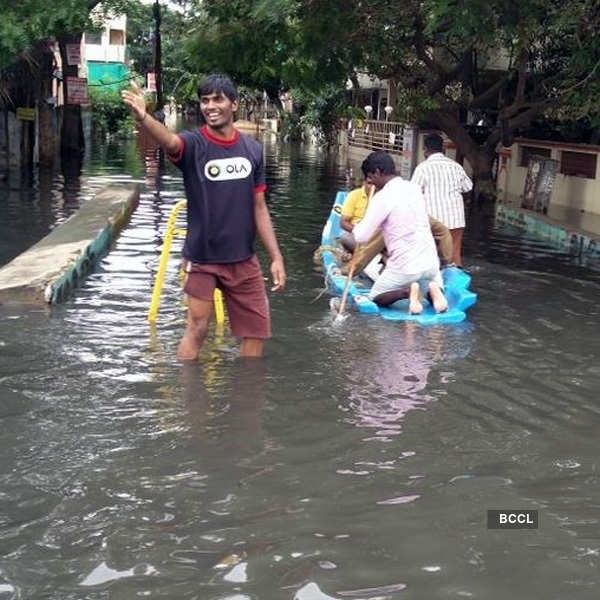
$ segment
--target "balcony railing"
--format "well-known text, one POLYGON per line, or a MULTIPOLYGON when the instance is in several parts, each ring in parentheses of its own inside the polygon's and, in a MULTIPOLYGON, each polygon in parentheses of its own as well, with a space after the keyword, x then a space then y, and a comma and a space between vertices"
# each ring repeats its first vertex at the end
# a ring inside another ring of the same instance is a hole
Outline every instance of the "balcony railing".
POLYGON ((362 148, 373 151, 378 150, 382 150, 392 154, 402 155, 403 151, 403 133, 405 125, 399 122, 355 119, 349 122, 348 131, 348 144, 352 147, 362 148))

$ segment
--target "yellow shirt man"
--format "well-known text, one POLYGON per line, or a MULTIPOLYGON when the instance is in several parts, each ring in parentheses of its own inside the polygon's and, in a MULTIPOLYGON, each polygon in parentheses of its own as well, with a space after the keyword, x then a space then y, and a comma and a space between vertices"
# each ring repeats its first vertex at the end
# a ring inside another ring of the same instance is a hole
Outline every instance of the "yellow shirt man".
POLYGON ((341 213, 342 221, 345 216, 349 220, 352 227, 362 220, 366 211, 368 203, 368 197, 365 188, 367 186, 362 186, 353 190, 348 194, 343 205, 341 213))

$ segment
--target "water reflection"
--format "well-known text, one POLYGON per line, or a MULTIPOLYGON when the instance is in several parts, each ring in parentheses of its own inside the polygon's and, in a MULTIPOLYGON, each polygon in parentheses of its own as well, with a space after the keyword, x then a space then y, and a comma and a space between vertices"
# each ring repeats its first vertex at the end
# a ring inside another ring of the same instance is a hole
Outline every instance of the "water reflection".
POLYGON ((228 464, 237 464, 262 451, 264 447, 261 416, 265 398, 265 388, 266 366, 262 360, 248 360, 241 358, 235 360, 233 366, 227 364, 223 358, 214 352, 212 360, 197 364, 186 364, 182 366, 180 377, 184 405, 187 412, 186 420, 190 429, 190 434, 196 437, 199 443, 209 446, 218 445, 218 452, 228 464), (218 371, 231 371, 231 380, 228 385, 224 380, 224 374, 218 371))
POLYGON ((340 349, 334 356, 335 365, 332 370, 347 370, 347 379, 344 384, 345 400, 340 403, 340 409, 346 413, 346 420, 362 428, 370 429, 375 437, 381 441, 389 441, 389 436, 396 435, 402 431, 402 421, 410 410, 424 410, 428 403, 438 398, 441 390, 454 380, 454 371, 447 366, 468 356, 472 342, 472 325, 467 322, 454 327, 423 327, 411 322, 396 326, 379 327, 377 322, 359 323, 360 316, 344 324, 345 332, 335 331, 340 349), (438 385, 432 383, 429 378, 433 369, 440 380, 438 385), (443 372, 438 373, 438 365, 444 367, 443 372))

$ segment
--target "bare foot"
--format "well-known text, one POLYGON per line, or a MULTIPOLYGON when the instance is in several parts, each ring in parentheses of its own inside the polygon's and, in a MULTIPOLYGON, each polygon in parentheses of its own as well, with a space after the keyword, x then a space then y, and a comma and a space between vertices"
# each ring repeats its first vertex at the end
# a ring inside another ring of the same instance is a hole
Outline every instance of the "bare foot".
POLYGON ((411 300, 409 303, 409 314, 421 314, 423 310, 423 306, 421 302, 417 299, 415 300, 411 300))
POLYGON ((199 350, 199 346, 184 336, 180 343, 177 351, 176 358, 181 361, 194 361, 198 359, 199 350))
POLYGON ((448 307, 447 301, 442 291, 438 285, 434 282, 430 282, 429 287, 429 293, 430 291, 433 306, 436 313, 439 313, 447 311, 448 307))
POLYGON ((409 300, 409 314, 420 314, 423 310, 423 306, 421 302, 419 297, 420 293, 420 289, 418 283, 414 282, 410 285, 409 300))

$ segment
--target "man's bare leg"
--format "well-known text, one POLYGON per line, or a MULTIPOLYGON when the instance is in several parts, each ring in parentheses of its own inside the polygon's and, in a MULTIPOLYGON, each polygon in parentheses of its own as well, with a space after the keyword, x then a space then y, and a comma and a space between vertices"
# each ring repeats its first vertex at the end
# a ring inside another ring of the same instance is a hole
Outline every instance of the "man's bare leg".
POLYGON ((420 314, 423 310, 423 306, 419 298, 420 292, 419 284, 417 282, 413 282, 410 287, 409 302, 409 314, 420 314))
POLYGON ((264 340, 257 338, 243 338, 241 343, 240 356, 245 357, 262 357, 263 353, 264 345, 264 340))
POLYGON ((406 286, 401 288, 380 294, 372 300, 379 306, 385 307, 399 300, 405 299, 409 298, 410 290, 410 286, 406 286))
POLYGON ((453 245, 452 262, 457 266, 462 267, 462 243, 464 228, 458 228, 452 229, 450 231, 452 238, 453 245))
POLYGON ((447 300, 444 295, 438 283, 432 280, 429 284, 429 291, 431 298, 436 313, 444 312, 448 309, 448 305, 447 300))
POLYGON ((198 354, 206 336, 208 329, 208 325, 213 309, 213 302, 193 297, 188 295, 188 311, 185 331, 177 351, 177 358, 180 360, 197 360, 198 354))

